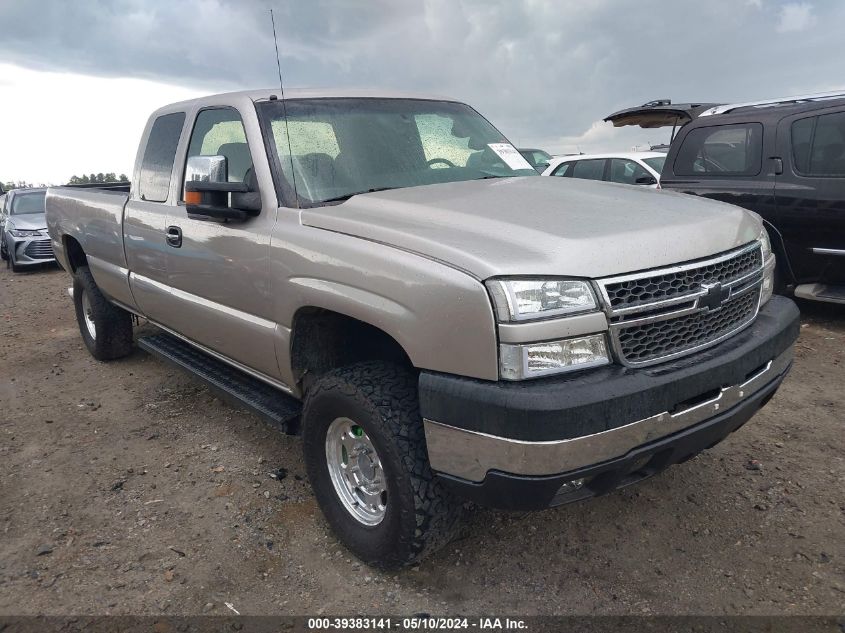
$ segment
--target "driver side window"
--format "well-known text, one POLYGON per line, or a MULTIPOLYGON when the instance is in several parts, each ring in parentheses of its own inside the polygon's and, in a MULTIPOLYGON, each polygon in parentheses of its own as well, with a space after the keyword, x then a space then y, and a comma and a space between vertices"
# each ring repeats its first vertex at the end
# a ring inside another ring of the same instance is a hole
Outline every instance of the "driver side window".
POLYGON ((231 108, 216 108, 201 111, 197 116, 191 136, 187 157, 221 155, 227 157, 228 182, 248 182, 249 178, 254 178, 253 163, 247 142, 242 120, 238 112, 231 108))

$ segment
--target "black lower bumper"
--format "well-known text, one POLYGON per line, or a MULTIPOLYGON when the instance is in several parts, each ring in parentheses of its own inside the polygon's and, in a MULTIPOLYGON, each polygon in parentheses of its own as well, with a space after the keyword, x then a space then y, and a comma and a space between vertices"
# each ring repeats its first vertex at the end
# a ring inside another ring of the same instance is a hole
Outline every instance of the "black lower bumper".
POLYGON ((485 506, 510 510, 537 510, 598 496, 641 481, 662 471, 671 465, 681 463, 714 446, 743 425, 774 395, 787 373, 783 373, 740 405, 705 422, 660 440, 635 448, 623 456, 600 464, 564 473, 541 477, 521 476, 498 471, 490 471, 482 482, 478 483, 443 474, 439 475, 452 491, 464 498, 485 506), (578 488, 569 482, 579 482, 578 488))
POLYGON ((421 412, 430 433, 440 433, 439 443, 433 435, 429 438, 429 457, 436 472, 455 492, 484 505, 512 509, 536 509, 594 496, 634 483, 718 443, 752 417, 774 394, 789 369, 790 350, 799 333, 799 313, 794 303, 782 297, 772 297, 749 328, 713 348, 676 361, 641 369, 611 366, 561 377, 514 383, 482 381, 423 372, 420 381, 421 412), (737 398, 728 408, 717 406, 685 427, 666 430, 654 416, 688 410, 729 388, 737 398), (568 464, 566 459, 547 470, 550 444, 571 443, 560 454, 571 455, 575 446, 580 458, 580 445, 603 458, 568 464), (658 431, 643 435, 643 441, 624 443, 631 429, 645 421, 658 431), (609 454, 601 445, 605 437, 617 443, 609 454), (533 455, 544 458, 543 470, 537 472, 533 455), (762 378, 760 371, 775 360, 777 364, 762 378), (755 375, 754 390, 741 387, 755 375), (457 451, 451 437, 461 439, 463 449, 457 451), (510 468, 509 456, 517 454, 519 463, 510 468), (473 438, 478 438, 479 451, 473 451, 473 438), (471 479, 459 473, 474 473, 471 479))

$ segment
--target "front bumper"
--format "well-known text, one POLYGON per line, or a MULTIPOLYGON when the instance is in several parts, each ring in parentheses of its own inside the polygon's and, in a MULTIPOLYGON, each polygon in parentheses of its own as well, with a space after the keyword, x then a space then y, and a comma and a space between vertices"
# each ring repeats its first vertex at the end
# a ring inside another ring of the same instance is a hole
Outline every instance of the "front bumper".
POLYGON ((7 254, 13 257, 14 264, 21 266, 42 264, 56 261, 55 257, 49 237, 44 236, 24 237, 15 237, 7 232, 5 239, 7 254))
POLYGON ((594 496, 634 482, 688 458, 717 443, 748 420, 774 394, 792 364, 792 345, 799 334, 798 310, 790 300, 775 296, 760 312, 752 326, 716 347, 682 359, 643 369, 614 366, 566 376, 520 383, 494 383, 424 372, 420 380, 420 399, 431 468, 458 493, 484 505, 512 509, 540 508, 594 496))

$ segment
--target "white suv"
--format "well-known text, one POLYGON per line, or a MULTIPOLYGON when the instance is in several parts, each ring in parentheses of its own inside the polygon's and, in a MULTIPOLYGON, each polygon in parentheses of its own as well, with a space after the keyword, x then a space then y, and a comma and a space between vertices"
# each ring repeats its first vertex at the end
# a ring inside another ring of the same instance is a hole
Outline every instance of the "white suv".
POLYGON ((598 180, 657 188, 666 154, 659 152, 623 152, 608 154, 581 154, 553 158, 546 169, 542 172, 542 176, 556 176, 598 180))

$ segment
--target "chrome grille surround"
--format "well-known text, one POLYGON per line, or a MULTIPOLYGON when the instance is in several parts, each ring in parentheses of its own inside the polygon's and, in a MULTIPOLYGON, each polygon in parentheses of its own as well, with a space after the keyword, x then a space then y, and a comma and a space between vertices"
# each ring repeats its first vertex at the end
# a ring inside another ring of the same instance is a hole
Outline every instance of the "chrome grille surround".
POLYGON ((756 241, 742 247, 705 259, 669 267, 597 280, 599 291, 610 326, 611 347, 618 362, 629 367, 647 366, 694 353, 723 341, 749 325, 758 313, 764 270, 760 243, 756 241))

